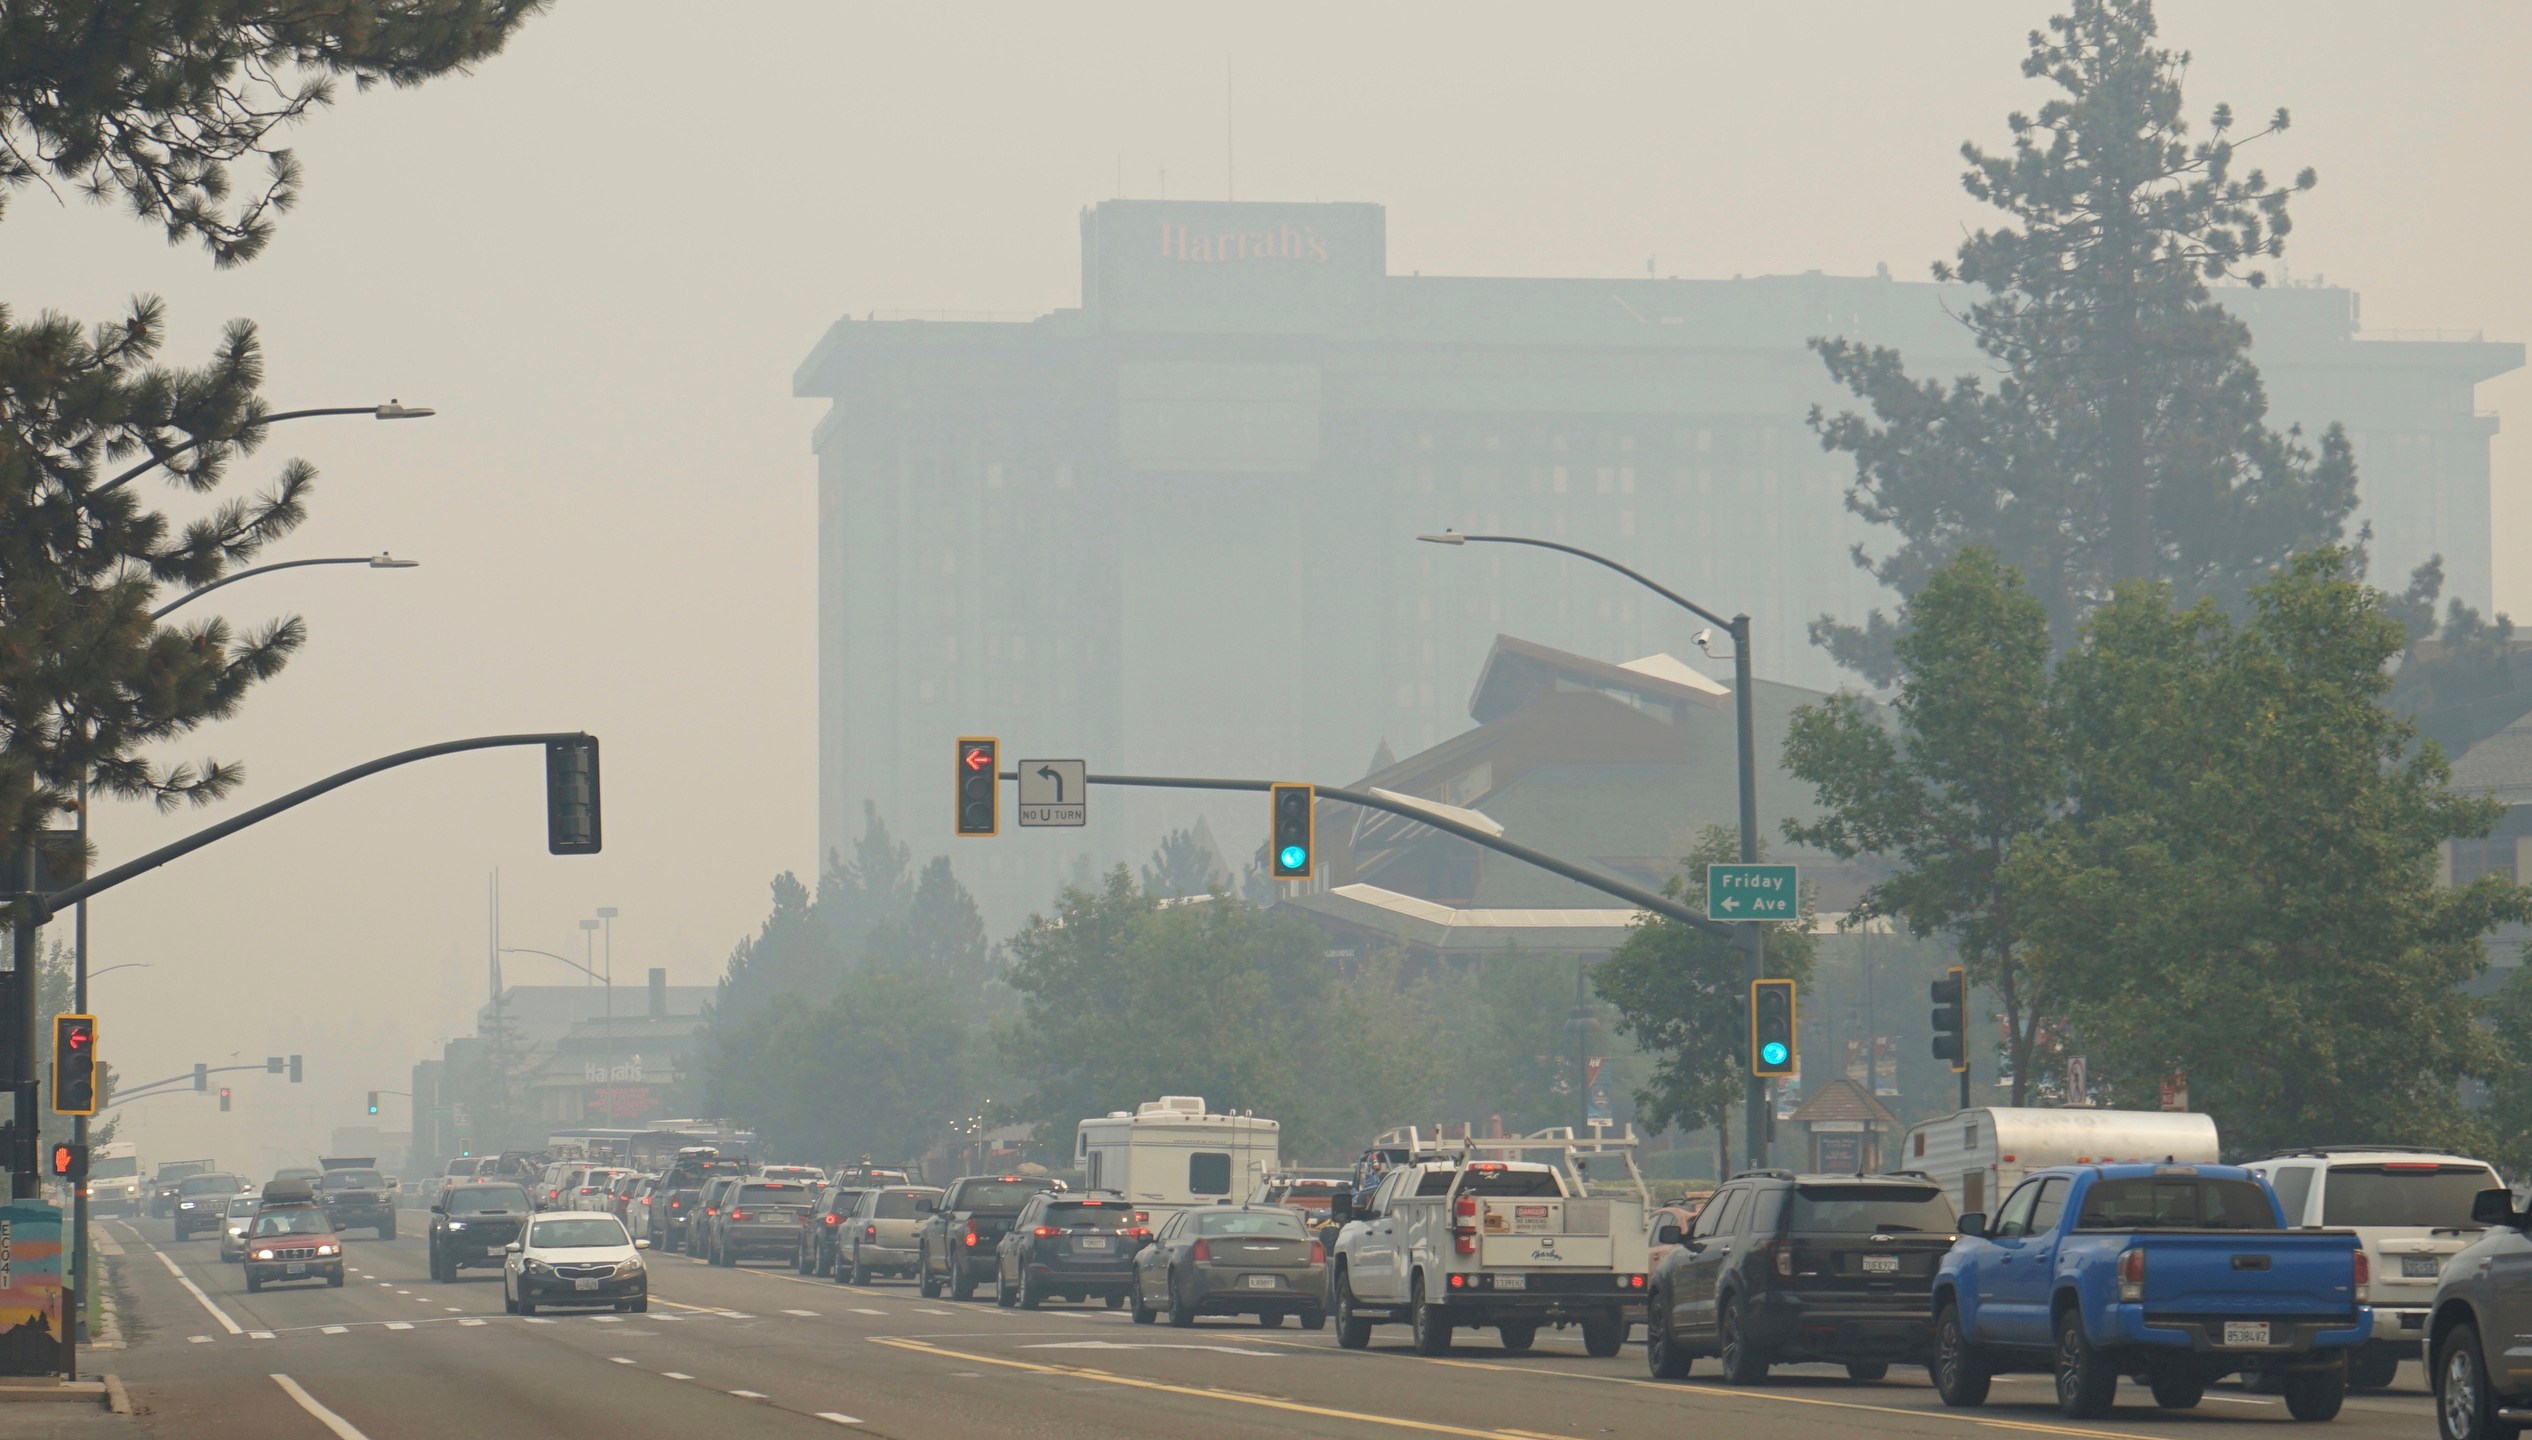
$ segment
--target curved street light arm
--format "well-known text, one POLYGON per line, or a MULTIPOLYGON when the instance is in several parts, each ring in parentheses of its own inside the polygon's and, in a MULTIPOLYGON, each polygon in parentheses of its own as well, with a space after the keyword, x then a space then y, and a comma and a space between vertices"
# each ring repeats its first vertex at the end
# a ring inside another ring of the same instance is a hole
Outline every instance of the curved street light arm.
MULTIPOLYGON (((300 418, 352 415, 368 415, 381 420, 429 417, 436 412, 431 407, 406 407, 394 400, 384 404, 369 406, 311 408, 267 414, 260 423, 264 425, 300 418)), ((154 456, 122 472, 87 493, 91 496, 109 493, 163 463, 165 456, 154 456)), ((199 447, 204 442, 196 438, 173 447, 167 453, 171 455, 199 447)))
POLYGON ((599 973, 580 963, 553 952, 527 947, 500 947, 498 954, 532 954, 555 960, 589 976, 594 980, 604 979, 599 973))
POLYGON ((235 572, 186 593, 150 612, 152 621, 161 620, 175 610, 215 590, 244 579, 281 570, 309 566, 358 564, 380 569, 413 568, 420 562, 396 560, 382 552, 374 556, 327 557, 275 562, 235 572))
POLYGON ((1517 536, 1465 534, 1447 531, 1440 535, 1424 535, 1417 537, 1430 543, 1452 544, 1467 543, 1500 543, 1524 545, 1556 551, 1589 561, 1621 574, 1713 624, 1739 632, 1736 622, 1703 607, 1635 570, 1609 558, 1570 544, 1537 538, 1517 536))

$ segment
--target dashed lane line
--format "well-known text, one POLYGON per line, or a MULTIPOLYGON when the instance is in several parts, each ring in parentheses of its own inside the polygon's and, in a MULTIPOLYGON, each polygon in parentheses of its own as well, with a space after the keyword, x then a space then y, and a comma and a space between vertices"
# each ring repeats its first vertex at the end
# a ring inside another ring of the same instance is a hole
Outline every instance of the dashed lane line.
POLYGON ((690 1381, 694 1379, 692 1375, 680 1372, 661 1372, 663 1378, 680 1381, 690 1381))
POLYGON ((845 1425, 859 1425, 863 1423, 860 1419, 838 1412, 817 1412, 815 1417, 835 1423, 845 1425))
POLYGON ((636 1360, 630 1357, 615 1356, 609 1357, 611 1362, 622 1365, 634 1365, 638 1363, 636 1360))
POLYGON ((326 1335, 340 1335, 349 1333, 347 1326, 339 1325, 327 1325, 320 1327, 320 1333, 326 1335))
POLYGON ((765 1393, 742 1389, 733 1389, 726 1393, 736 1397, 760 1400, 765 1400, 769 1398, 765 1393))

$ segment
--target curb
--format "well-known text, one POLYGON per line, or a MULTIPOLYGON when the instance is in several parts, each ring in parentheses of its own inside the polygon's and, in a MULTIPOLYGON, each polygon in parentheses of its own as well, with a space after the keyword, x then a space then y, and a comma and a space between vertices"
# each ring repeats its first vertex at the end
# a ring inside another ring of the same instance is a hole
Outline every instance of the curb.
POLYGON ((100 1377, 106 1393, 106 1404, 110 1412, 119 1415, 131 1415, 133 1410, 129 1394, 117 1375, 107 1374, 100 1377))
POLYGON ((69 1382, 55 1380, 37 1383, 0 1383, 0 1404, 46 1402, 68 1402, 106 1404, 111 1400, 106 1382, 100 1380, 69 1382))

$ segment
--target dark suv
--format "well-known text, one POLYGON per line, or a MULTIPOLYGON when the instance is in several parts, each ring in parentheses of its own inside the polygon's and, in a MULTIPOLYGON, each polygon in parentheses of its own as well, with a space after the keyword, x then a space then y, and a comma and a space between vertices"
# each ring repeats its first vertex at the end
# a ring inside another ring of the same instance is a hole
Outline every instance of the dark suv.
POLYGON ((691 1231, 690 1221, 701 1217, 700 1193, 708 1180, 716 1176, 743 1174, 747 1167, 743 1160, 711 1154, 681 1154, 669 1170, 662 1174, 649 1193, 643 1228, 655 1251, 687 1250, 691 1231))
POLYGON ((2475 1196, 2471 1221, 2485 1228, 2470 1244, 2444 1262, 2432 1304, 2426 1348, 2441 1440, 2514 1440, 2532 1417, 2532 1353, 2521 1341, 2532 1332, 2532 1232, 2532 1211, 2517 1211, 2510 1191, 2490 1188, 2475 1196))
POLYGON ((516 1183, 461 1181, 447 1185, 432 1205, 427 1259, 432 1280, 454 1282, 462 1267, 499 1268, 504 1264, 505 1246, 519 1239, 520 1231, 533 1209, 527 1190, 516 1183))
POLYGON ((1853 1380, 1879 1380, 1893 1362, 1924 1363, 1932 1358, 1931 1293, 1936 1272, 1957 1236, 1955 1215, 1939 1184, 1918 1175, 1799 1175, 1777 1170, 1739 1174, 1715 1193, 1651 1276, 1647 1320, 1648 1365, 1655 1378, 1683 1379, 1698 1356, 1716 1356, 1732 1384, 1760 1383, 1773 1363, 1842 1362, 1853 1380))
POLYGON ((823 1191, 813 1209, 802 1217, 802 1236, 795 1266, 799 1274, 824 1277, 834 1273, 842 1250, 843 1226, 870 1186, 849 1184, 829 1184, 823 1191))
POLYGON ((1041 1192, 1062 1189, 1061 1183, 1045 1176, 967 1176, 953 1181, 919 1229, 917 1276, 920 1292, 926 1298, 969 1299, 976 1285, 995 1275, 998 1243, 1028 1199, 1041 1192))
POLYGON ((1102 1298, 1111 1309, 1121 1308, 1133 1285, 1135 1256, 1150 1237, 1142 1213, 1118 1196, 1079 1198, 1055 1191, 1031 1197, 997 1245, 995 1279, 997 1304, 1035 1310, 1043 1298, 1058 1296, 1077 1302, 1093 1297, 1102 1298))
POLYGON ((819 1189, 809 1182, 749 1176, 722 1191, 717 1214, 707 1205, 709 1229, 705 1256, 713 1265, 731 1267, 750 1257, 773 1257, 796 1263, 802 1240, 802 1216, 815 1204, 819 1189))

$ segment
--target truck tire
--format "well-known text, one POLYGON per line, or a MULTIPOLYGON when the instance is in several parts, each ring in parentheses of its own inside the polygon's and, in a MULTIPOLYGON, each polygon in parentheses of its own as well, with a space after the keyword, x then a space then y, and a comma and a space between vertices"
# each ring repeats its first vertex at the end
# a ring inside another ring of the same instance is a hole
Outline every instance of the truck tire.
POLYGON ((1648 1369, 1652 1378, 1659 1380, 1677 1380, 1687 1378, 1693 1369, 1693 1357, 1678 1341, 1673 1331, 1668 1293, 1658 1288, 1649 1296, 1646 1323, 1646 1349, 1648 1369))
POLYGON ((1168 1316, 1170 1324, 1177 1328, 1192 1328, 1197 1321, 1196 1307, 1185 1300, 1178 1275, 1173 1271, 1167 1276, 1168 1316))
POLYGON ((1024 1271, 1016 1287, 1015 1302, 1018 1309, 1034 1311, 1041 1307, 1044 1297, 1042 1293, 1032 1287, 1024 1271))
POLYGON ((2149 1387, 2157 1408, 2176 1410, 2193 1409, 2201 1403, 2205 1387, 2203 1379, 2193 1372, 2178 1370, 2152 1372, 2148 1378, 2149 1387))
POLYGON ((927 1248, 918 1252, 918 1287, 921 1297, 927 1299, 939 1299, 942 1294, 942 1283, 933 1275, 927 1248))
POLYGON ((1586 1318, 1580 1323, 1586 1355, 1595 1358, 1608 1358, 1620 1354, 1630 1325, 1622 1310, 1612 1310, 1599 1316, 1586 1318))
POLYGON ((1153 1325, 1157 1319, 1157 1313, 1144 1303, 1138 1280, 1137 1287, 1130 1298, 1129 1310, 1131 1322, 1137 1325, 1153 1325))
POLYGON ((1410 1321, 1413 1351, 1420 1356, 1436 1357, 1448 1354, 1451 1347, 1452 1325, 1442 1307, 1427 1301, 1423 1279, 1420 1275, 1414 1282, 1411 1294, 1410 1321))
MULTIPOLYGON (((856 1249, 851 1262, 849 1283, 864 1287, 870 1283, 871 1273, 856 1249)), ((844 1278, 844 1268, 840 1263, 837 1269, 837 1275, 840 1283, 844 1278)))
POLYGON ((1525 1353, 1533 1348, 1538 1327, 1535 1322, 1505 1322, 1496 1327, 1499 1340, 1505 1352, 1525 1353))
POLYGON ((2515 1440, 2522 1427, 2497 1417, 2499 1402, 2484 1367, 2480 1340, 2474 1326, 2464 1322, 2449 1332, 2436 1350, 2431 1377, 2440 1440, 2515 1440))
POLYGON ((398 1234, 396 1217, 391 1209, 384 1221, 376 1227, 376 1235, 380 1240, 391 1241, 396 1239, 398 1234))
POLYGON ((2376 1390, 2386 1388, 2394 1383, 2402 1356, 2399 1350, 2367 1348, 2350 1360, 2349 1388, 2353 1390, 2376 1390))
POLYGON ((2325 1422, 2336 1418, 2342 1409, 2348 1386, 2347 1368, 2343 1362, 2334 1364, 2325 1369, 2297 1372, 2286 1376, 2284 1396, 2288 1411, 2295 1420, 2305 1422, 2325 1422))
POLYGON ((1985 1357, 1968 1341, 1955 1304, 1947 1302, 1939 1309, 1936 1325, 1936 1355, 1928 1370, 1939 1397, 1948 1408, 1977 1408, 1987 1401, 1994 1370, 1985 1357))
POLYGON ((2119 1375, 2103 1354, 2093 1346, 2084 1332, 2080 1314, 2072 1308, 2062 1311, 2056 1320, 2055 1391, 2063 1415, 2070 1419, 2097 1419, 2109 1414, 2114 1406, 2119 1375))
POLYGON ((1357 1315, 1348 1272, 1340 1267, 1333 1282, 1337 1339, 1340 1349, 1364 1350, 1370 1342, 1372 1325, 1369 1320, 1357 1315))
POLYGON ((1765 1382, 1770 1362, 1759 1346, 1747 1336, 1741 1314, 1740 1304, 1737 1297, 1724 1301, 1718 1317, 1718 1355, 1726 1382, 1737 1385, 1757 1385, 1765 1382))

